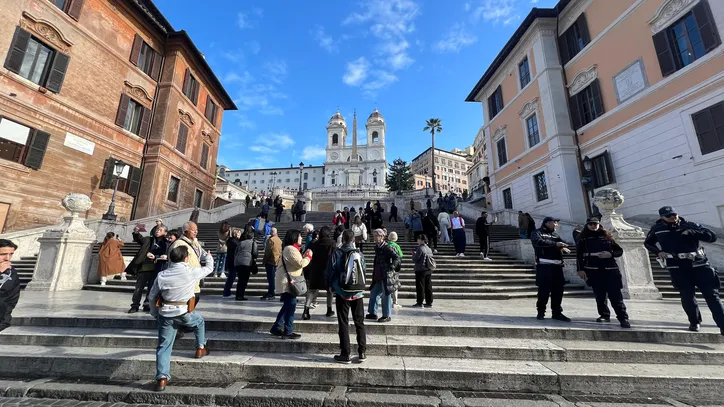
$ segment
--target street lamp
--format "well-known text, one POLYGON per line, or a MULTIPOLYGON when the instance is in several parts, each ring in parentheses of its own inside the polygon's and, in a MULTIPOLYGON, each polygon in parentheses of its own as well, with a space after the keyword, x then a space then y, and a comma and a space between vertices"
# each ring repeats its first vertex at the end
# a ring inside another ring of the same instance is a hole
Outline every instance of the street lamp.
POLYGON ((425 184, 425 197, 428 198, 429 198, 428 187, 427 176, 428 172, 426 168, 424 171, 424 172, 425 181, 424 179, 425 184))
POLYGON ((121 160, 117 160, 114 165, 112 176, 116 178, 113 192, 111 201, 107 212, 102 217, 102 219, 107 220, 114 221, 117 219, 117 215, 115 213, 115 199, 118 188, 120 177, 123 173, 127 165, 121 160))
POLYGON ((302 174, 304 167, 304 163, 300 161, 299 166, 300 171, 299 178, 299 186, 298 195, 303 195, 302 186, 302 174))

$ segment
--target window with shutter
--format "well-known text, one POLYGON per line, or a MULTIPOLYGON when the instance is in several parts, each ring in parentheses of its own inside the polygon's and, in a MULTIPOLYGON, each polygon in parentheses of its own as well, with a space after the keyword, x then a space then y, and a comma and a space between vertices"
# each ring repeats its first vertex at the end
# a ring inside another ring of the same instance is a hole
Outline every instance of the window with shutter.
POLYGON ((152 114, 152 110, 144 107, 142 107, 142 111, 141 116, 138 135, 143 138, 148 138, 149 134, 152 114))
POLYGON ((114 157, 110 157, 105 160, 103 170, 100 181, 99 185, 99 189, 109 189, 113 187, 113 173, 116 160, 117 161, 114 157))
POLYGON ((60 92, 69 61, 69 57, 46 45, 26 31, 17 26, 4 66, 10 71, 55 93, 60 92))
POLYGON ((141 168, 131 167, 129 171, 129 175, 128 176, 126 193, 132 196, 137 197, 140 189, 140 186, 142 173, 141 168))
POLYGON ((67 13, 70 17, 78 21, 83 7, 84 1, 85 0, 70 0, 70 5, 68 6, 67 13))
POLYGON ((205 116, 212 124, 212 125, 216 126, 216 118, 218 110, 217 106, 213 101, 210 96, 207 95, 207 101, 206 105, 205 116))
POLYGON ((121 126, 128 131, 132 133, 143 137, 141 130, 142 120, 146 109, 139 103, 124 94, 122 95, 116 120, 116 124, 121 126))
POLYGON ((498 159, 498 167, 501 167, 507 163, 507 152, 505 138, 503 137, 496 142, 496 146, 498 159))
POLYGON ((203 144, 202 147, 200 159, 200 165, 203 169, 207 169, 209 152, 209 147, 207 144, 203 144))
POLYGON ((0 118, 0 159, 6 160, 22 164, 24 164, 24 159, 27 149, 28 142, 35 130, 31 128, 6 118, 0 118))
POLYGON ((596 79, 588 86, 575 95, 570 98, 571 114, 573 121, 574 129, 578 129, 593 121, 605 113, 602 101, 599 81, 596 79))
POLYGON ((185 78, 183 88, 183 92, 195 106, 198 102, 199 87, 199 83, 195 77, 191 74, 189 69, 187 67, 185 74, 185 78))
POLYGON ((179 125, 179 129, 176 146, 176 150, 183 154, 187 153, 186 152, 186 148, 188 135, 188 128, 185 124, 181 123, 179 125))
POLYGON ((582 13, 579 17, 559 38, 559 48, 561 55, 562 63, 565 64, 572 59, 590 43, 590 37, 585 14, 582 13))
POLYGON ((28 145, 28 149, 24 164, 29 168, 37 170, 41 168, 50 138, 50 134, 39 130, 35 130, 31 139, 28 145))
POLYGON ((596 156, 591 159, 592 163, 592 171, 594 188, 599 188, 611 184, 615 182, 612 163, 611 162, 610 155, 607 151, 602 154, 596 156))
POLYGON ((721 44, 721 40, 709 6, 707 0, 701 0, 686 14, 667 28, 653 36, 653 40, 663 77, 667 76, 688 65, 707 54, 721 44))
POLYGON ((490 116, 489 120, 492 120, 504 107, 503 99, 502 90, 501 86, 498 86, 492 95, 488 99, 489 112, 490 116))
POLYGON ((59 93, 64 81, 64 79, 69 62, 69 58, 67 55, 57 52, 56 51, 47 81, 46 88, 52 92, 59 93))
POLYGON ((724 102, 720 102, 692 115, 692 119, 702 155, 709 154, 724 149, 724 102))

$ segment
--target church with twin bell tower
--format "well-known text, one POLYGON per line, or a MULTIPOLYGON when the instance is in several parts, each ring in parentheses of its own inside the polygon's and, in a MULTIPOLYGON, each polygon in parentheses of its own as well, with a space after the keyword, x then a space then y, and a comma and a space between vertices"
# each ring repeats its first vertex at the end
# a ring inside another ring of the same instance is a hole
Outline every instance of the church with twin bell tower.
POLYGON ((349 132, 346 121, 338 110, 329 121, 327 127, 327 139, 325 169, 325 188, 344 187, 348 189, 386 189, 385 183, 387 167, 385 146, 386 128, 385 120, 376 108, 370 115, 365 125, 367 134, 366 143, 360 145, 357 135, 357 123, 356 110, 353 115, 352 136, 351 144, 347 141, 349 132))

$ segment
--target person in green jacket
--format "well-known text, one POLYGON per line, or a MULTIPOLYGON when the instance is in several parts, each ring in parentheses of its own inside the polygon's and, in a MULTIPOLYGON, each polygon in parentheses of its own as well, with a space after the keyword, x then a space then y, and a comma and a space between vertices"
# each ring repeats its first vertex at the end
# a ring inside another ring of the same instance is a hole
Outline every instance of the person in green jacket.
MULTIPOLYGON (((397 233, 393 231, 389 233, 388 238, 388 244, 396 251, 400 258, 400 265, 403 257, 403 252, 401 248, 397 242, 398 238, 397 233)), ((401 308, 401 306, 398 302, 398 295, 399 289, 392 294, 393 306, 395 308, 401 308)), ((398 270, 394 270, 398 273, 400 272, 399 268, 398 270)))

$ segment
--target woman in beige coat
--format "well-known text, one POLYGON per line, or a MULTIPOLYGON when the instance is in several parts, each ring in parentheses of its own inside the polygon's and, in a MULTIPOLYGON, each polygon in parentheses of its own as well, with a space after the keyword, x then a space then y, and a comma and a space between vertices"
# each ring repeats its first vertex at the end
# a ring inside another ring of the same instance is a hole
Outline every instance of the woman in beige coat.
POLYGON ((292 277, 302 277, 304 268, 310 263, 313 254, 311 250, 306 250, 303 255, 300 251, 302 241, 302 236, 299 230, 291 229, 286 233, 283 244, 282 255, 276 270, 275 281, 276 293, 279 294, 283 304, 281 309, 273 326, 270 331, 273 335, 290 339, 298 339, 301 335, 294 332, 294 315, 297 303, 297 299, 289 290, 287 273, 292 277))
POLYGON ((124 246, 124 242, 118 239, 113 232, 108 232, 105 238, 99 249, 98 256, 99 254, 98 274, 100 278, 100 285, 105 286, 108 278, 120 274, 122 280, 126 280, 125 266, 120 248, 124 246))

